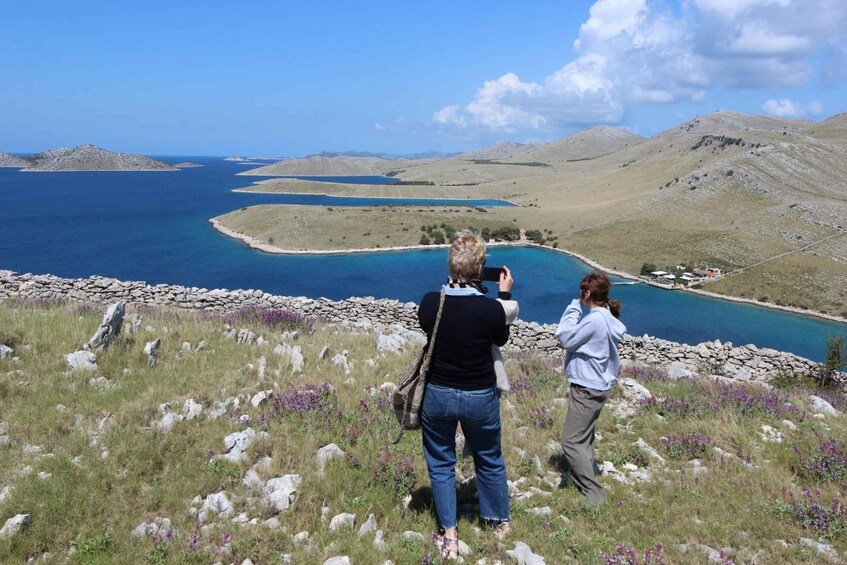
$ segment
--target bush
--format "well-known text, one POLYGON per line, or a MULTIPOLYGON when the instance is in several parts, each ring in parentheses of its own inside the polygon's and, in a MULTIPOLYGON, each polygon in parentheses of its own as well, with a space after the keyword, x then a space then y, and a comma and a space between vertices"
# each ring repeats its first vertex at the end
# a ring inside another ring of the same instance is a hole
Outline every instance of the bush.
POLYGON ((645 262, 642 266, 640 270, 640 274, 643 275, 648 275, 653 272, 657 270, 656 264, 645 262))
POLYGON ((430 245, 431 242, 428 236, 424 233, 425 234, 422 234, 420 239, 419 241, 419 245, 430 245))
POLYGON ((711 438, 696 432, 692 432, 678 436, 672 435, 662 438, 663 443, 668 452, 670 458, 688 460, 699 458, 705 455, 706 449, 711 442, 711 438))
POLYGON ((445 243, 445 237, 443 233, 439 230, 434 230, 432 233, 433 237, 433 241, 435 245, 440 245, 445 243))
POLYGON ((817 376, 818 384, 823 387, 832 387, 835 383, 835 376, 847 366, 847 340, 844 335, 831 335, 827 337, 825 361, 820 367, 817 376))

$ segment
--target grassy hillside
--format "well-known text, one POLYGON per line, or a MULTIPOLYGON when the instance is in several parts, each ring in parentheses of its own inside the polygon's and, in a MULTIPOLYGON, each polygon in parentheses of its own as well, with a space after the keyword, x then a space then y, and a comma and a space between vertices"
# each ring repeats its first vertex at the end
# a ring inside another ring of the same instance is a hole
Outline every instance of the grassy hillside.
POLYGON ((476 197, 507 198, 523 207, 508 214, 526 229, 549 230, 560 239, 560 245, 608 266, 637 274, 642 264, 652 263, 662 267, 686 263, 721 267, 732 272, 729 278, 707 285, 708 291, 755 298, 840 316, 847 315, 847 128, 844 114, 817 123, 722 111, 692 119, 647 140, 612 128, 593 128, 551 144, 522 147, 515 155, 486 159, 453 158, 380 164, 367 161, 373 173, 395 172, 404 181, 431 182, 460 194, 466 189, 476 197))
POLYGON ((442 225, 458 230, 471 228, 477 231, 514 227, 513 221, 502 217, 497 208, 479 209, 461 206, 451 207, 438 206, 428 207, 405 206, 355 207, 334 207, 271 205, 260 205, 242 209, 214 218, 227 229, 250 236, 259 243, 266 244, 285 250, 327 250, 399 247, 419 245, 423 236, 432 243, 437 243, 433 232, 437 231, 444 237, 451 234, 442 225), (426 226, 437 229, 421 229, 426 226))
MULTIPOLYGON (((63 357, 89 339, 99 324, 100 313, 82 305, 0 303, 0 341, 14 351, 0 363, 0 448, 0 525, 16 514, 31 514, 30 526, 0 541, 2 562, 19 563, 48 554, 59 563, 147 563, 274 562, 321 563, 333 556, 347 555, 353 563, 437 563, 430 537, 435 524, 418 432, 407 432, 398 446, 389 444, 397 432, 382 384, 393 381, 412 353, 379 353, 375 334, 360 328, 324 325, 288 314, 250 311, 226 318, 145 308, 138 335, 121 337, 108 351, 98 353, 96 371, 69 373, 63 357), (262 490, 271 478, 299 474, 301 479, 287 509, 276 512, 262 503, 262 490), (224 437, 250 429, 258 434, 238 462, 214 458, 225 453, 224 437), (207 497, 223 492, 233 506, 217 513, 196 512, 207 497), (295 373, 290 355, 273 353, 282 342, 300 348, 304 359, 302 373, 295 373), (204 409, 196 418, 166 424, 165 413, 182 416, 190 398, 204 409), (317 451, 333 442, 346 454, 327 461, 320 473, 317 451), (157 365, 149 367, 143 346, 157 337, 163 339, 157 365), (332 518, 342 513, 355 514, 355 525, 331 530, 332 518), (136 537, 131 532, 144 524, 163 524, 155 535, 136 537), (252 330, 254 338, 240 344, 229 328, 252 330), (381 534, 358 532, 371 513, 381 534), (347 370, 331 357, 346 351, 347 370), (262 390, 270 392, 270 400, 252 404, 262 390)), ((550 563, 708 563, 707 546, 725 563, 818 563, 822 559, 812 540, 826 543, 837 561, 847 558, 847 486, 845 398, 828 396, 841 415, 817 416, 805 391, 786 374, 781 389, 770 390, 701 378, 670 381, 662 368, 627 367, 624 374, 652 391, 652 400, 637 401, 618 387, 600 420, 597 453, 611 502, 600 510, 584 507, 573 488, 561 488, 559 435, 564 421, 564 382, 559 361, 514 354, 506 360, 513 390, 502 406, 504 452, 512 490, 513 535, 504 541, 477 526, 471 461, 460 462, 460 537, 471 548, 465 562, 508 560, 507 552, 523 541, 550 563)))

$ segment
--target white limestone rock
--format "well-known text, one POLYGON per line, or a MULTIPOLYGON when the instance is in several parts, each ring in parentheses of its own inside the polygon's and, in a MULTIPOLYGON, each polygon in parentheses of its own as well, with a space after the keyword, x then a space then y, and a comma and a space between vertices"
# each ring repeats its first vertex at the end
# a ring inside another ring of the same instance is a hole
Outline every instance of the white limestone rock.
POLYGON ((0 359, 11 359, 13 355, 13 349, 5 344, 0 344, 0 359))
POLYGON ((101 324, 98 329, 87 344, 87 349, 100 350, 108 348, 119 335, 125 314, 126 308, 126 304, 124 300, 118 300, 116 303, 111 305, 104 314, 101 324))
POLYGON ((264 484, 263 491, 263 495, 262 500, 265 505, 277 513, 281 512, 289 508, 295 497, 301 483, 301 479, 300 475, 294 474, 284 475, 284 476, 271 479, 264 484))
POLYGON ((356 515, 348 513, 342 513, 335 516, 331 519, 329 527, 330 531, 334 531, 338 530, 342 528, 351 528, 355 525, 356 515))
POLYGON ((192 420, 198 417, 202 414, 203 410, 203 406, 195 401, 194 399, 190 398, 185 400, 183 404, 182 410, 186 420, 192 420))
POLYGON ((350 565, 351 562, 348 556, 335 556, 326 560, 323 565, 350 565))
POLYGON ((170 518, 156 517, 143 523, 142 523, 133 530, 131 536, 143 538, 145 537, 164 536, 168 533, 167 532, 172 530, 170 518))
POLYGON ((509 557, 516 563, 519 565, 544 565, 545 561, 543 557, 532 552, 530 546, 523 542, 515 542, 515 548, 506 552, 509 557))
POLYGON ((335 443, 332 443, 320 448, 317 452, 318 468, 318 474, 323 475, 326 462, 334 458, 342 458, 346 456, 346 453, 338 447, 335 443))
POLYGON ((361 526, 358 533, 358 537, 361 537, 369 533, 377 531, 377 524, 375 514, 371 513, 366 520, 361 526))
POLYGON ((161 346, 161 338, 158 338, 154 341, 148 342, 145 344, 144 351, 148 358, 148 366, 151 367, 155 366, 157 363, 158 352, 161 346))
POLYGON ((208 518, 212 515, 222 518, 230 518, 234 511, 234 507, 224 491, 208 495, 205 499, 198 513, 198 520, 201 524, 206 522, 208 518))
POLYGON ((252 428, 248 428, 239 432, 234 432, 228 435, 224 439, 224 453, 215 456, 211 459, 223 458, 234 463, 240 463, 247 460, 246 451, 250 445, 256 438, 256 431, 252 428))
POLYGON ((839 558, 837 551, 830 545, 826 544, 807 538, 800 538, 800 544, 810 548, 817 552, 823 559, 830 563, 844 563, 839 558))
POLYGON ((18 534, 24 529, 31 524, 31 514, 20 514, 8 519, 0 530, 0 539, 8 538, 18 534))
POLYGON ((71 370, 76 371, 80 370, 85 371, 93 371, 97 369, 96 359, 96 355, 89 351, 81 350, 64 356, 66 361, 71 370))
POLYGON ((762 425, 759 434, 762 439, 767 442, 778 443, 782 443, 784 440, 784 435, 779 431, 772 427, 768 425, 762 425))
POLYGON ((340 366, 343 370, 345 375, 350 375, 351 369, 348 359, 349 352, 345 349, 344 351, 333 356, 331 360, 331 364, 340 366))
POLYGON ((819 414, 823 414, 827 416, 838 416, 839 412, 828 402, 822 398, 815 395, 810 395, 809 399, 812 403, 813 408, 815 412, 819 414))

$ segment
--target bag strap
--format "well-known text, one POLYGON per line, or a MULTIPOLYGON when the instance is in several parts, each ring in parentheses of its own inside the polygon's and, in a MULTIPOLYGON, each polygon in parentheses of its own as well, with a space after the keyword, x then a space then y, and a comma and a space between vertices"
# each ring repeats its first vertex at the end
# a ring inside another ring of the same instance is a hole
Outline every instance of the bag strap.
POLYGON ((431 359, 434 349, 436 339, 441 319, 446 294, 444 289, 442 288, 440 295, 439 305, 431 339, 427 349, 427 352, 424 358, 421 369, 422 376, 426 380, 431 359))

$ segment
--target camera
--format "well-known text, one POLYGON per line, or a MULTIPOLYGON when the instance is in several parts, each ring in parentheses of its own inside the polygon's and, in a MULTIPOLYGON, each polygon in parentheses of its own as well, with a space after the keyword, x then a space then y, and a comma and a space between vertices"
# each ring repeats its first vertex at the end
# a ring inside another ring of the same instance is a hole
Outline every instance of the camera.
POLYGON ((502 267, 483 267, 482 278, 483 281, 500 282, 500 274, 504 271, 502 267))

